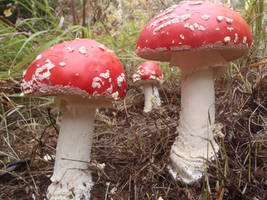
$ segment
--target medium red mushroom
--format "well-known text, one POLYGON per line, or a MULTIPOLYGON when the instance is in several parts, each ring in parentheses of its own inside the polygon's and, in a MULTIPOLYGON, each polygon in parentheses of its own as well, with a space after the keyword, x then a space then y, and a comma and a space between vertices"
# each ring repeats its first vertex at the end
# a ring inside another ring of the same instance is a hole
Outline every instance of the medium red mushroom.
POLYGON ((148 61, 140 64, 140 65, 137 69, 136 73, 133 74, 133 82, 137 85, 141 86, 143 88, 144 92, 145 99, 143 112, 150 112, 153 108, 161 106, 161 102, 157 86, 161 84, 162 80, 163 77, 162 72, 158 64, 155 63, 150 61, 148 61))
POLYGON ((96 108, 110 106, 112 105, 112 101, 120 99, 125 96, 127 88, 127 82, 125 73, 121 64, 114 53, 109 49, 103 45, 93 40, 87 39, 78 39, 57 44, 49 48, 36 57, 26 70, 21 86, 22 90, 25 95, 43 96, 55 96, 58 103, 63 113, 62 118, 56 153, 54 172, 51 178, 52 183, 48 189, 47 196, 49 200, 64 199, 89 199, 91 189, 93 184, 90 171, 87 166, 90 159, 94 123, 96 108))
POLYGON ((170 164, 169 169, 174 178, 178 178, 187 183, 191 183, 199 179, 203 174, 204 166, 203 162, 214 158, 219 148, 214 139, 213 132, 215 120, 215 104, 214 83, 215 75, 229 64, 228 62, 234 60, 247 54, 252 42, 252 36, 248 25, 239 14, 224 5, 207 1, 184 1, 167 9, 151 19, 142 31, 137 41, 136 50, 137 55, 143 58, 153 60, 170 62, 170 65, 180 67, 182 73, 181 88, 181 110, 178 131, 179 135, 176 139, 171 149, 170 156, 170 164))

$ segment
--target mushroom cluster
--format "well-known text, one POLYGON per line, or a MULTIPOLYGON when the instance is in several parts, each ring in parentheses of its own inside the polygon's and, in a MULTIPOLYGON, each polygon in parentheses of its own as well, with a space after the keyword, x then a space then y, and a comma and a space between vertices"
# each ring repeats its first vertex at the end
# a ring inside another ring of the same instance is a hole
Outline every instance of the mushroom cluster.
POLYGON ((109 49, 103 45, 93 40, 87 39, 77 39, 57 44, 49 48, 36 57, 26 70, 21 85, 22 90, 25 95, 44 96, 55 96, 58 103, 63 113, 60 127, 60 131, 57 144, 54 171, 51 178, 52 184, 48 187, 47 198, 50 200, 62 199, 66 200, 71 199, 90 199, 90 191, 93 184, 90 171, 87 166, 90 160, 95 113, 97 108, 102 107, 112 106, 112 101, 120 99, 125 96, 127 89, 127 82, 125 73, 121 64, 114 53, 109 49))
MULTIPOLYGON (((171 66, 178 66, 181 70, 181 108, 179 124, 177 130, 178 134, 170 152, 170 162, 168 169, 173 177, 189 184, 194 182, 203 176, 205 162, 214 159, 219 150, 219 146, 214 139, 215 113, 215 102, 214 79, 224 71, 231 61, 246 55, 252 43, 252 37, 249 27, 239 14, 224 5, 206 1, 183 1, 176 5, 172 6, 151 19, 141 32, 136 45, 136 54, 144 59, 169 62, 171 66)), ((127 82, 124 70, 116 55, 109 49, 96 41, 88 39, 76 39, 57 44, 49 48, 36 57, 24 73, 21 87, 24 94, 31 96, 55 96, 62 113, 62 118, 56 151, 54 171, 51 178, 52 182, 48 189, 47 196, 48 200, 90 199, 90 191, 93 185, 91 173, 87 166, 90 159, 95 114, 98 107, 112 107, 112 102, 124 98, 127 91, 127 82)), ((152 62, 143 62, 133 76, 133 83, 143 86, 145 97, 144 112, 148 112, 161 105, 157 87, 162 81, 163 76, 161 70, 157 64, 152 62)))
POLYGON ((176 5, 172 6, 151 19, 141 32, 136 45, 136 51, 137 55, 145 59, 169 62, 171 66, 178 66, 181 70, 182 74, 181 87, 181 108, 179 125, 177 130, 179 134, 171 148, 169 170, 175 179, 177 178, 187 183, 191 183, 202 177, 204 169, 204 162, 214 158, 219 149, 217 144, 214 139, 213 132, 215 120, 215 103, 214 80, 218 74, 224 71, 229 62, 247 54, 252 42, 252 36, 248 25, 239 14, 224 5, 207 1, 183 1, 176 5))
POLYGON ((146 113, 149 112, 153 109, 151 108, 156 108, 161 106, 161 102, 157 86, 158 86, 162 83, 163 75, 161 70, 158 64, 155 63, 150 61, 145 61, 147 62, 142 62, 133 75, 133 80, 134 84, 142 87, 144 91, 145 100, 144 105, 144 109, 142 110, 146 113))

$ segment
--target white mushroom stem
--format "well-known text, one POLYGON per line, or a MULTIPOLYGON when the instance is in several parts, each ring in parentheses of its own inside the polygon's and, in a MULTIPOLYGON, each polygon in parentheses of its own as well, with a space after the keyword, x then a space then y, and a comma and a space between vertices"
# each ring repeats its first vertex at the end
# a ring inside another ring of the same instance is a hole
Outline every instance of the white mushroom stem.
POLYGON ((90 160, 92 141, 92 135, 93 131, 96 108, 92 107, 88 109, 88 105, 75 105, 67 104, 62 107, 63 114, 60 129, 56 151, 56 156, 53 176, 51 178, 52 184, 49 186, 47 196, 49 200, 64 199, 64 200, 73 199, 77 200, 90 198, 90 191, 93 185, 90 171, 88 168, 88 163, 90 160))
POLYGON ((186 77, 182 77, 181 90, 181 103, 180 124, 179 128, 180 130, 179 134, 179 138, 184 139, 185 146, 188 141, 190 145, 197 146, 202 144, 204 139, 213 139, 212 134, 212 130, 214 125, 215 109, 215 102, 213 74, 213 70, 211 68, 207 68, 196 72, 186 77))
POLYGON ((161 106, 161 101, 160 99, 158 90, 156 86, 151 83, 147 83, 143 85, 144 95, 145 99, 144 103, 144 107, 143 111, 147 113, 148 112, 149 112, 154 108, 161 106))
POLYGON ((153 92, 155 99, 156 104, 159 108, 161 105, 161 101, 158 89, 154 84, 153 87, 153 92))
POLYGON ((206 52, 206 57, 201 53, 191 52, 193 53, 188 52, 181 56, 181 54, 172 60, 172 64, 179 65, 182 70, 181 97, 181 108, 179 125, 177 130, 179 135, 177 137, 171 149, 170 156, 171 163, 169 169, 174 178, 178 178, 184 182, 189 184, 196 181, 201 178, 205 169, 205 161, 213 159, 219 148, 214 139, 213 132, 215 120, 215 99, 214 82, 216 71, 212 66, 221 63, 219 66, 225 65, 225 62, 223 58, 215 52, 206 52), (199 70, 192 71, 198 63, 200 66, 199 70), (213 56, 217 58, 214 61, 213 56), (187 58, 192 55, 191 59, 187 58), (212 57, 209 59, 205 59, 208 57, 212 57))

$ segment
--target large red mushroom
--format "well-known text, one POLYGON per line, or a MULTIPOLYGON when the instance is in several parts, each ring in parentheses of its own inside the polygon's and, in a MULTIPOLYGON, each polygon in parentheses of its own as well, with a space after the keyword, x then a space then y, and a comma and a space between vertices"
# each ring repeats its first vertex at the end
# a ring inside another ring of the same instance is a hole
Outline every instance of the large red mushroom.
POLYGON ((49 48, 36 57, 26 70, 21 85, 22 90, 25 95, 44 96, 55 96, 58 103, 63 113, 56 152, 54 171, 51 178, 52 184, 48 187, 47 198, 50 200, 62 199, 66 200, 71 199, 89 199, 91 189, 93 184, 90 171, 87 166, 90 159, 94 123, 96 108, 100 107, 111 106, 113 101, 123 98, 126 94, 127 86, 126 76, 123 68, 116 56, 112 51, 103 45, 93 40, 87 39, 77 39, 54 45, 49 48))
POLYGON ((221 73, 225 69, 229 62, 247 54, 252 42, 252 36, 248 25, 238 13, 224 5, 207 1, 183 1, 176 5, 172 6, 151 19, 141 32, 136 45, 136 51, 137 55, 143 58, 151 60, 170 62, 170 65, 180 67, 182 73, 181 88, 181 108, 179 125, 177 130, 179 135, 177 137, 171 149, 169 169, 174 178, 178 178, 186 183, 191 183, 202 177, 204 169, 204 162, 214 158, 219 149, 219 145, 215 142, 213 132, 215 120, 215 105, 214 82, 216 75, 221 73))

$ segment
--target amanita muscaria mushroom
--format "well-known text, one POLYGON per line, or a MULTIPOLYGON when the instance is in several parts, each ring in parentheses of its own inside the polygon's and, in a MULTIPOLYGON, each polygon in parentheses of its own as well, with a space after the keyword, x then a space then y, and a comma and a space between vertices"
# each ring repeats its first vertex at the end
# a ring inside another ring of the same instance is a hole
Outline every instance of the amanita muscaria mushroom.
POLYGON ((234 60, 247 54, 252 42, 252 36, 248 24, 233 10, 223 5, 206 1, 184 1, 167 9, 151 19, 142 31, 138 39, 136 46, 136 51, 137 55, 145 59, 170 62, 171 66, 179 66, 182 72, 181 89, 181 110, 178 131, 179 135, 176 139, 171 149, 169 170, 174 178, 178 178, 187 183, 191 183, 202 177, 204 168, 204 161, 213 159, 219 149, 217 144, 214 139, 213 132, 215 120, 215 104, 214 83, 215 75, 229 64, 228 62, 234 60))
POLYGON ((21 86, 22 90, 25 95, 43 96, 55 96, 63 113, 60 127, 60 131, 57 145, 54 172, 51 178, 52 183, 48 189, 47 196, 49 200, 64 199, 89 199, 92 186, 91 172, 88 168, 88 162, 90 162, 90 158, 92 142, 92 138, 96 108, 101 107, 112 106, 112 101, 124 98, 127 88, 127 82, 124 70, 120 62, 112 51, 103 45, 93 40, 87 39, 77 39, 57 44, 49 48, 36 57, 26 70, 21 86))
POLYGON ((134 84, 138 85, 143 87, 145 99, 143 112, 149 112, 153 109, 152 108, 161 106, 161 102, 157 86, 161 84, 163 75, 161 70, 159 66, 156 63, 149 61, 145 62, 142 62, 133 75, 133 80, 134 84))

